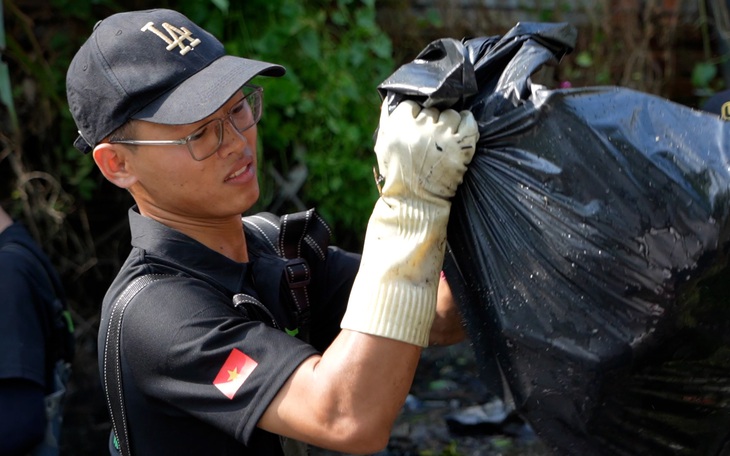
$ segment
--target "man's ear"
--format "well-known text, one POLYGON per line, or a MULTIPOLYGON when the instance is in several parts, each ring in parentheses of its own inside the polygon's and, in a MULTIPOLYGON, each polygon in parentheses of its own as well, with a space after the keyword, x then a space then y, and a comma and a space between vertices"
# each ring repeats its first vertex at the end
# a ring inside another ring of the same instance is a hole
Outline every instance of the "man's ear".
POLYGON ((131 151, 118 144, 101 143, 94 148, 93 153, 93 158, 100 170, 107 180, 121 188, 127 189, 133 185, 137 180, 136 176, 128 171, 127 160, 131 151))

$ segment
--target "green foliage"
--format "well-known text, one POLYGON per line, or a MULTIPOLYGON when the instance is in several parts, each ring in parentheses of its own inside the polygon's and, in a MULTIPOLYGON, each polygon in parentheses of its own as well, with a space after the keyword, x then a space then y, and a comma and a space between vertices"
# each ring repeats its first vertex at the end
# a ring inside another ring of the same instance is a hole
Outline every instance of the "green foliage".
POLYGON ((393 71, 391 41, 376 25, 374 1, 370 0, 344 0, 312 2, 251 0, 223 5, 218 1, 215 9, 187 5, 183 12, 223 39, 229 53, 278 63, 286 67, 287 75, 281 78, 258 78, 255 82, 265 88, 265 112, 259 128, 262 194, 262 206, 273 198, 272 184, 266 170, 272 167, 284 175, 297 164, 305 164, 309 171, 308 180, 298 196, 309 206, 315 206, 341 237, 360 239, 377 194, 372 179, 375 158, 372 153, 373 135, 378 121, 380 98, 375 87, 393 71))
MULTIPOLYGON (((44 33, 38 33, 34 19, 40 10, 31 8, 20 0, 17 5, 11 1, 5 2, 5 19, 9 27, 5 36, 7 46, 6 57, 11 63, 12 71, 8 85, 22 126, 15 136, 8 139, 8 147, 16 161, 14 178, 30 187, 35 183, 23 174, 35 169, 43 169, 47 174, 46 180, 51 179, 68 194, 62 199, 69 204, 74 204, 74 196, 88 201, 97 185, 93 175, 93 162, 74 149, 72 145, 76 132, 65 97, 65 74, 73 54, 86 37, 69 33, 69 21, 88 25, 85 29, 90 30, 97 18, 93 17, 92 7, 112 8, 113 3, 109 0, 54 0, 48 7, 54 16, 61 17, 65 20, 40 28, 44 33), (42 154, 31 153, 43 150, 42 154)), ((63 206, 50 208, 50 212, 71 213, 75 208, 63 206)), ((13 195, 29 195, 35 191, 31 187, 13 195)))
POLYGON ((457 442, 453 441, 439 451, 435 450, 425 450, 420 452, 420 456, 462 456, 463 454, 458 450, 458 446, 457 442))
POLYGON ((444 26, 444 23, 440 13, 437 9, 433 8, 428 8, 423 18, 417 19, 417 26, 420 28, 429 28, 427 27, 439 28, 444 26))
POLYGON ((698 89, 703 89, 709 87, 714 79, 717 77, 717 68, 714 64, 707 62, 699 62, 693 67, 691 81, 693 86, 698 89))
POLYGON ((727 56, 721 56, 718 58, 712 58, 710 26, 711 19, 708 13, 705 2, 698 2, 699 14, 699 19, 698 23, 702 38, 704 60, 695 63, 692 69, 691 78, 691 82, 695 93, 701 97, 709 97, 719 88, 721 89, 723 84, 717 66, 727 61, 727 56))

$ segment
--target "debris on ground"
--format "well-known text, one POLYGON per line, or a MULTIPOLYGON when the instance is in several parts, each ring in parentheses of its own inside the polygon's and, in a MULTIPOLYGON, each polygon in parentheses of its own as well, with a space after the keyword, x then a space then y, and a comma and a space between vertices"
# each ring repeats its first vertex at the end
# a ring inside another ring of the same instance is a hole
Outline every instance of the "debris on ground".
MULTIPOLYGON (((500 399, 487 390, 484 383, 479 377, 473 353, 468 341, 448 347, 432 347, 424 350, 411 391, 391 434, 387 449, 374 456, 550 456, 550 452, 524 421, 500 399)), ((341 454, 322 450, 314 450, 311 456, 333 456, 341 454)))

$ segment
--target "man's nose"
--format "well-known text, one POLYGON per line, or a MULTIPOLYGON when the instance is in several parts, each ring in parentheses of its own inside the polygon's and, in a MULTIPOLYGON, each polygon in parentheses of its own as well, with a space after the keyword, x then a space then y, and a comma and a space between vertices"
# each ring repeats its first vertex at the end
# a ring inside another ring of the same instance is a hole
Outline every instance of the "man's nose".
POLYGON ((239 140, 244 142, 246 146, 248 143, 247 137, 236 129, 229 116, 223 120, 222 133, 223 136, 220 147, 218 152, 222 154, 226 154, 237 150, 237 146, 236 142, 239 140))

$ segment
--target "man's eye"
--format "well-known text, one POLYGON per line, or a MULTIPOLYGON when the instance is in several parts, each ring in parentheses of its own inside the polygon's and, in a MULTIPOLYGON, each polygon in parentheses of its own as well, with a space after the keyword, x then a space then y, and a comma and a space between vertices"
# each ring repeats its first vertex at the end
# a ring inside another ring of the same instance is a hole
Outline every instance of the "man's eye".
POLYGON ((204 126, 189 136, 188 137, 188 141, 192 142, 193 141, 199 140, 203 138, 210 126, 204 126))
POLYGON ((241 102, 234 106, 231 110, 231 115, 235 116, 240 114, 244 109, 246 106, 246 102, 247 101, 243 100, 241 102))

